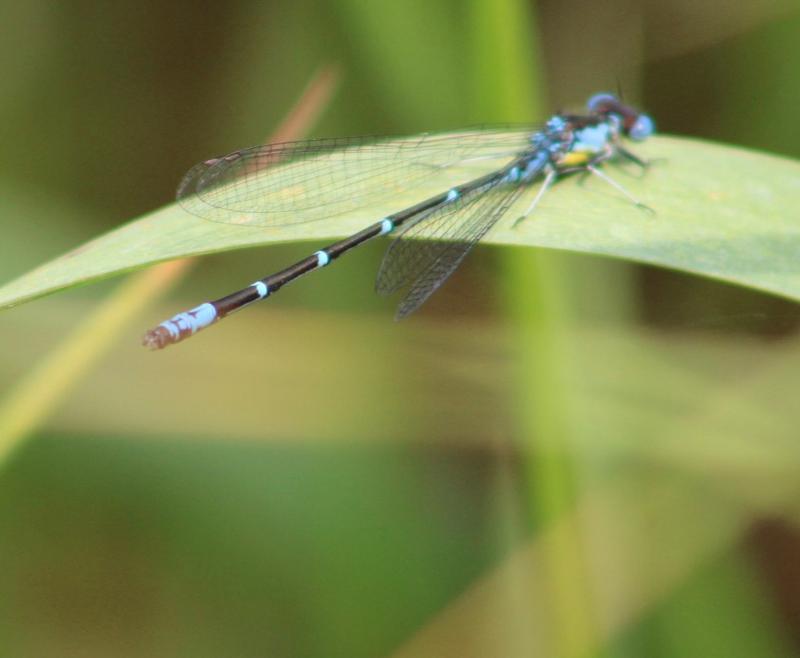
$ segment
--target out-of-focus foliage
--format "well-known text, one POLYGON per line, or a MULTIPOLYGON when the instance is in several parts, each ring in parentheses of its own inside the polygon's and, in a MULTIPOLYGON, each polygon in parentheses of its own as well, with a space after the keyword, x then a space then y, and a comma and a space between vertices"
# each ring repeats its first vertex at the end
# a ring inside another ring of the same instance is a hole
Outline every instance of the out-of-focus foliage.
MULTIPOLYGON (((207 256, 172 298, 122 329, 114 345, 0 470, 0 653, 18 656, 445 656, 790 656, 797 652, 798 451, 796 389, 800 361, 795 304, 717 282, 590 256, 548 254, 530 266, 531 248, 480 248, 417 318, 393 325, 388 305, 371 293, 381 247, 378 243, 176 348, 150 355, 137 344, 142 330, 187 305, 228 292, 307 253, 308 243, 207 256)), ((660 130, 799 157, 800 53, 796 46, 800 12, 786 2, 479 2, 357 2, 353 0, 198 3, 6 2, 0 6, 0 139, 0 276, 5 281, 171 200, 176 181, 193 162, 263 140, 285 115, 320 64, 337 61, 343 85, 313 134, 407 134, 490 121, 534 121, 557 108, 578 108, 590 92, 617 89, 655 115, 660 130)), ((677 153, 630 186, 659 212, 650 219, 591 182, 557 189, 522 235, 604 221, 612 204, 620 213, 605 227, 672 220, 671 206, 649 201, 667 175, 686 181, 675 202, 714 192, 732 199, 769 187, 784 170, 756 164, 735 190, 703 187, 726 174, 722 164, 708 171, 677 153)), ((106 282, 50 297, 0 314, 0 383, 8 400, 114 287, 106 282)), ((766 209, 788 237, 769 246, 777 260, 742 254, 745 276, 790 277, 794 203, 774 204, 761 192, 759 202, 738 212, 766 209)), ((710 243, 701 270, 720 254, 710 243)), ((676 221, 692 225, 688 203, 676 221)))

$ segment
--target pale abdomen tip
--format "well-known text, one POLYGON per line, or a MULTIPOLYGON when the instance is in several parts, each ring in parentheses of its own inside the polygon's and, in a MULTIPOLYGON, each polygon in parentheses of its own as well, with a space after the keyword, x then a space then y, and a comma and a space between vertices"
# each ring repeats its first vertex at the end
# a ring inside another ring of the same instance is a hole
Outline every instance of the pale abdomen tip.
POLYGON ((163 348, 170 344, 179 342, 215 322, 218 318, 215 306, 210 303, 205 303, 195 308, 177 315, 149 331, 143 336, 142 345, 154 350, 163 348))
POLYGON ((142 345, 152 350, 156 350, 161 349, 173 342, 170 332, 165 328, 161 326, 154 329, 147 331, 142 338, 142 345))

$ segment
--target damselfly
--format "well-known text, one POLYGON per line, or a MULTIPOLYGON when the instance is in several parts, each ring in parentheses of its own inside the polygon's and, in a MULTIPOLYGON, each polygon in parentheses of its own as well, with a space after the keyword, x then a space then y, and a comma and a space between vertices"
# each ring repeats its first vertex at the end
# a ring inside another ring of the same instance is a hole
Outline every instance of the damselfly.
POLYGON ((313 221, 349 212, 379 200, 414 190, 433 172, 484 159, 502 160, 504 164, 492 172, 467 181, 385 217, 370 226, 236 292, 174 316, 145 334, 142 344, 155 350, 180 341, 231 313, 277 292, 280 288, 312 270, 326 266, 341 255, 377 236, 394 234, 377 275, 376 290, 385 295, 407 287, 395 317, 402 318, 417 310, 449 277, 473 247, 487 233, 534 181, 542 183, 520 219, 530 215, 544 194, 559 177, 581 171, 598 176, 638 205, 642 205, 598 168, 610 158, 623 157, 644 167, 645 162, 622 146, 623 136, 639 142, 654 132, 652 118, 606 93, 590 97, 585 115, 554 114, 541 129, 479 130, 387 141, 355 139, 301 141, 248 148, 202 162, 187 172, 176 195, 183 208, 199 217, 213 221, 269 227, 313 221))

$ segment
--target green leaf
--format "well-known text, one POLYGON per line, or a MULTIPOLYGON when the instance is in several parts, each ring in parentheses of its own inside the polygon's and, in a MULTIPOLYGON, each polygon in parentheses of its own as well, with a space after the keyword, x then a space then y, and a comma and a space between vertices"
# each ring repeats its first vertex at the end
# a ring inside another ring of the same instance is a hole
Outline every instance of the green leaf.
MULTIPOLYGON (((655 162, 642 177, 633 167, 606 165, 605 171, 656 212, 649 213, 627 201, 620 193, 596 177, 576 176, 563 180, 546 195, 534 214, 512 229, 513 220, 524 211, 533 195, 526 195, 484 242, 503 245, 539 246, 612 256, 691 272, 800 300, 800 165, 796 161, 686 138, 656 137, 637 147, 637 153, 655 162)), ((392 212, 484 172, 499 163, 484 160, 433 174, 413 192, 332 219, 291 226, 263 228, 204 221, 173 205, 150 214, 95 239, 0 288, 0 307, 10 306, 68 287, 87 283, 176 258, 284 242, 328 239, 348 235, 392 212)), ((275 270, 287 264, 275 262, 275 270)))

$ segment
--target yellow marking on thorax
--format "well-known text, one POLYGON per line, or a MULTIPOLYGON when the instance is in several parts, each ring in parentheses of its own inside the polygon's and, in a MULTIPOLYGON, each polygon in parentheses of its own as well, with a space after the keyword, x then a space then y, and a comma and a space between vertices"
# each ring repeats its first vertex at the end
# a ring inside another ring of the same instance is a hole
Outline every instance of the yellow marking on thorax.
POLYGON ((558 164, 561 166, 566 166, 570 167, 583 165, 589 162, 596 153, 588 150, 582 151, 571 151, 567 153, 560 159, 558 164))

